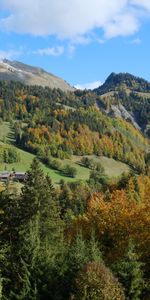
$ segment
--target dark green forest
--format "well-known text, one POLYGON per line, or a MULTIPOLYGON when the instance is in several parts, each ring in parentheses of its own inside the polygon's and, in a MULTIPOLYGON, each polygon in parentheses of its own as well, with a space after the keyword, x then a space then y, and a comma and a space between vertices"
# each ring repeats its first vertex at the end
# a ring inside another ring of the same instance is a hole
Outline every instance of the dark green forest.
POLYGON ((142 176, 138 178, 132 175, 124 176, 116 184, 100 181, 100 177, 86 183, 78 183, 66 184, 62 181, 59 188, 54 187, 49 177, 45 176, 40 168, 39 162, 35 159, 32 164, 20 195, 13 194, 9 189, 9 184, 6 185, 6 189, 0 193, 0 201, 1 205, 0 214, 0 231, 1 235, 0 244, 1 248, 0 257, 0 275, 1 299, 98 299, 136 299, 149 299, 149 273, 150 269, 149 258, 149 231, 150 209, 149 205, 150 187, 150 178, 142 176))

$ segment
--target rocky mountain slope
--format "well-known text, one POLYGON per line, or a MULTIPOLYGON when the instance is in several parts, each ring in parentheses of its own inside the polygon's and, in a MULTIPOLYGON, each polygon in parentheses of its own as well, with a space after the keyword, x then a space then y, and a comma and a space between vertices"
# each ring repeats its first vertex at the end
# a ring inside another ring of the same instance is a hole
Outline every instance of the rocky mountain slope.
POLYGON ((120 73, 118 74, 112 73, 107 79, 103 85, 93 91, 99 96, 97 102, 98 107, 104 112, 108 115, 113 117, 122 118, 130 122, 138 129, 140 129, 150 137, 150 83, 143 79, 132 75, 127 73, 120 73))
POLYGON ((63 90, 64 91, 71 91, 75 89, 72 87, 66 82, 62 79, 50 73, 49 73, 42 69, 37 67, 30 66, 20 62, 16 61, 10 61, 5 59, 1 61, 0 62, 0 80, 15 81, 19 81, 27 85, 34 85, 47 86, 51 88, 59 88, 63 90))

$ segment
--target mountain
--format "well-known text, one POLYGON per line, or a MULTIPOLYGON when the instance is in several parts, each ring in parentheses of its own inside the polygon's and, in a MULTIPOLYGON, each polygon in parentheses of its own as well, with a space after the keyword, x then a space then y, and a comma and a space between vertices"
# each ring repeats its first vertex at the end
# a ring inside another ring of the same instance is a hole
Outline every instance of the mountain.
POLYGON ((47 86, 51 88, 59 88, 64 91, 71 91, 75 89, 72 87, 66 82, 62 79, 52 74, 47 72, 41 68, 35 67, 16 61, 10 61, 6 59, 5 59, 1 61, 0 62, 0 80, 14 81, 18 81, 23 83, 27 85, 34 85, 47 86))
MULTIPOLYGON (((38 156, 44 163, 56 170, 55 162, 51 164, 51 156, 60 160, 67 159, 71 159, 72 155, 77 156, 78 165, 82 156, 90 155, 93 158, 93 155, 100 156, 104 156, 115 159, 127 164, 137 171, 145 169, 145 149, 147 144, 145 139, 139 130, 134 128, 130 123, 118 118, 113 118, 108 116, 96 107, 96 101, 101 101, 102 97, 88 91, 78 91, 66 93, 61 90, 51 89, 47 87, 31 86, 26 86, 19 82, 10 82, 0 81, 0 119, 14 124, 15 137, 17 146, 38 156)), ((57 164, 57 169, 61 169, 57 164)), ((2 132, 3 139, 3 129, 2 132)))
POLYGON ((120 74, 111 73, 109 77, 108 77, 103 85, 93 91, 99 96, 97 102, 98 107, 104 112, 108 115, 112 117, 122 118, 132 123, 136 128, 142 130, 150 138, 150 83, 143 79, 135 76, 128 73, 118 73, 120 74))
POLYGON ((119 73, 117 74, 112 72, 106 80, 104 84, 94 90, 97 94, 101 95, 108 92, 121 90, 121 89, 139 92, 150 92, 150 83, 142 78, 140 78, 128 73, 119 73))

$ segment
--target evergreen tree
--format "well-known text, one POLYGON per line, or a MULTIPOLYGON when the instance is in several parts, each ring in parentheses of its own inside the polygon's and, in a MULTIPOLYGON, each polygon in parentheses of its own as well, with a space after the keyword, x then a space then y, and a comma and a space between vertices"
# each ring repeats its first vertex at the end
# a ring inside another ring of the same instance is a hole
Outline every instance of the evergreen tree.
POLYGON ((0 262, 1 284, 3 283, 3 289, 4 299, 15 299, 11 297, 11 293, 18 284, 19 271, 18 266, 18 260, 19 238, 19 199, 14 195, 9 192, 9 185, 6 185, 6 190, 0 194, 0 218, 1 216, 0 223, 0 240, 1 252, 0 256, 1 256, 0 262))
POLYGON ((3 268, 5 261, 6 263, 5 258, 5 252, 4 245, 3 247, 0 243, 0 299, 2 299, 3 289, 3 283, 4 277, 3 279, 2 271, 4 271, 4 266, 3 268))
POLYGON ((27 222, 33 218, 39 213, 40 207, 42 203, 42 198, 46 191, 45 192, 44 178, 44 174, 40 167, 40 165, 37 159, 35 158, 32 163, 30 169, 27 173, 26 180, 24 185, 22 189, 21 199, 20 208, 21 223, 23 223, 27 222))
POLYGON ((92 234, 91 239, 88 241, 84 240, 82 233, 83 232, 79 232, 72 243, 69 248, 68 257, 68 268, 66 280, 67 285, 69 294, 70 294, 74 293, 75 285, 75 279, 78 272, 89 262, 98 262, 102 261, 102 256, 98 245, 95 240, 94 234, 92 234))
POLYGON ((8 263, 5 267, 3 263, 1 270, 2 274, 0 281, 2 286, 2 278, 7 277, 7 282, 4 281, 3 287, 4 299, 15 300, 58 299, 62 290, 57 288, 60 280, 63 276, 64 268, 65 244, 63 238, 64 224, 60 217, 60 211, 57 199, 54 195, 54 190, 51 181, 49 177, 45 177, 41 169, 38 161, 34 160, 29 171, 27 173, 27 178, 21 194, 19 198, 9 193, 9 186, 7 186, 6 191, 0 194, 1 213, 1 223, 0 230, 3 249, 6 243, 8 248, 7 257, 8 263))
POLYGON ((42 295, 42 299, 61 299, 61 282, 64 275, 64 272, 66 268, 65 266, 66 244, 65 246, 63 231, 64 233, 64 223, 60 216, 60 210, 59 206, 58 201, 54 193, 54 190, 52 186, 50 178, 46 176, 45 181, 45 193, 42 199, 42 204, 40 212, 40 246, 38 266, 40 266, 40 275, 39 290, 42 295), (57 288, 59 283, 59 289, 57 288))
POLYGON ((142 268, 142 264, 139 260, 137 255, 135 251, 135 247, 132 241, 131 243, 130 241, 125 258, 115 264, 112 269, 122 284, 125 290, 125 292, 127 299, 136 300, 140 300, 141 298, 141 294, 144 287, 144 282, 142 268))
POLYGON ((31 170, 27 174, 27 179, 24 187, 22 191, 21 204, 21 211, 22 215, 21 226, 21 239, 22 243, 20 255, 21 256, 26 276, 24 288, 24 294, 26 290, 28 297, 28 299, 37 299, 37 297, 43 297, 41 299, 55 299, 54 292, 57 291, 56 286, 57 278, 63 270, 63 266, 62 264, 63 258, 62 254, 64 250, 63 233, 64 228, 63 223, 60 217, 60 212, 57 200, 54 196, 54 190, 51 181, 49 177, 45 177, 40 168, 38 161, 34 160, 31 166, 31 170))

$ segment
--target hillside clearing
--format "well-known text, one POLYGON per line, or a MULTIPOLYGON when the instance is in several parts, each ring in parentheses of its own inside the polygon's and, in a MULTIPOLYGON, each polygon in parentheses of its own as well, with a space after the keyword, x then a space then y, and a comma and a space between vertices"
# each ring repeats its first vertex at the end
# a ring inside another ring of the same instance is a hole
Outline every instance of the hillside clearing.
MULTIPOLYGON (((91 170, 79 164, 82 157, 80 156, 72 156, 72 158, 70 159, 66 159, 62 161, 62 166, 68 164, 76 168, 77 170, 77 174, 76 178, 72 178, 64 176, 64 174, 59 171, 53 169, 48 167, 41 163, 42 168, 45 174, 48 174, 51 178, 54 183, 59 183, 59 181, 63 179, 63 180, 67 182, 71 182, 77 180, 87 180, 89 177, 90 171, 91 170)), ((130 170, 129 166, 121 162, 115 161, 114 159, 102 156, 101 157, 97 157, 93 155, 89 156, 86 156, 94 160, 101 163, 105 170, 106 175, 110 178, 115 177, 113 178, 119 177, 122 173, 126 172, 126 174, 130 170)), ((10 171, 15 168, 15 171, 20 171, 24 172, 28 170, 35 156, 35 155, 32 154, 21 149, 17 148, 14 146, 17 150, 20 155, 20 162, 9 164, 4 163, 0 163, 0 171, 2 171, 6 170, 10 171)), ((0 126, 0 141, 2 142, 4 141, 8 143, 13 143, 14 139, 13 136, 13 132, 11 128, 10 123, 6 122, 3 122, 0 126)))

